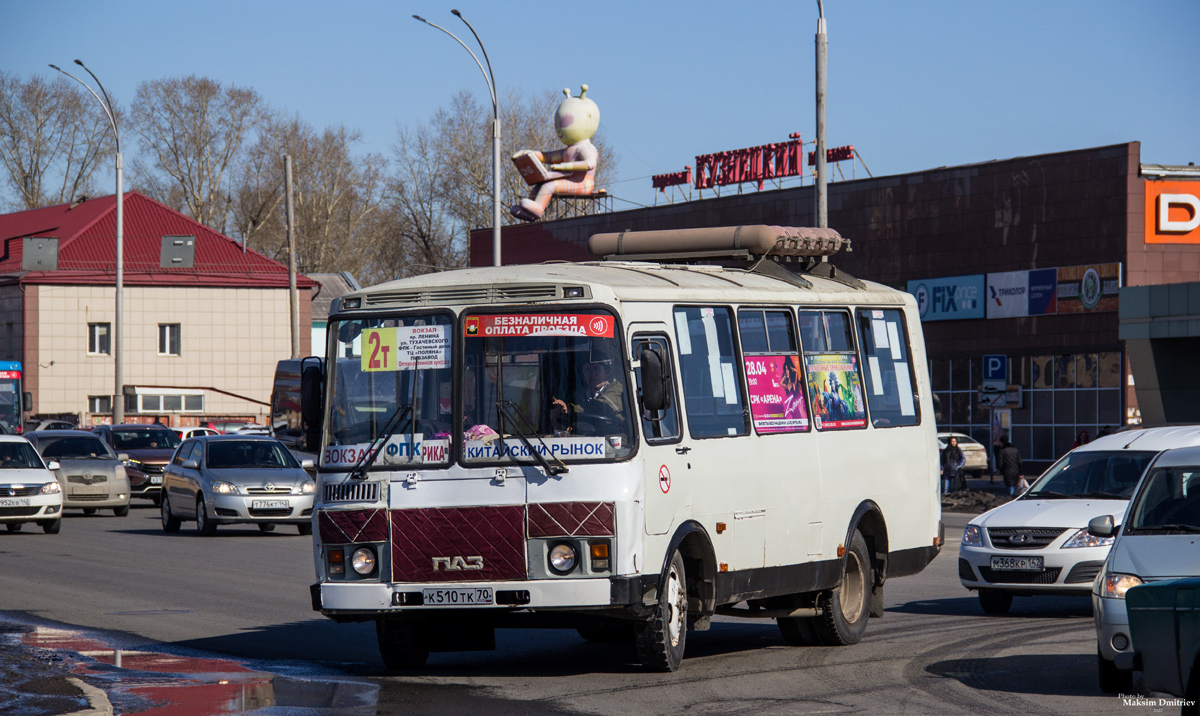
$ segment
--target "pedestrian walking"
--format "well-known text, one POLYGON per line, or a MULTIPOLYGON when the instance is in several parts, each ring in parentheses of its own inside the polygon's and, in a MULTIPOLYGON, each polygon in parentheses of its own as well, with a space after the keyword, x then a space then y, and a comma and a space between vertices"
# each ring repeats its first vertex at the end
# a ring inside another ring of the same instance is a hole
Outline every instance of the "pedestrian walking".
POLYGON ((943 494, 950 492, 952 487, 958 485, 959 477, 965 464, 965 456, 958 444, 957 438, 951 436, 946 447, 942 452, 941 461, 941 469, 943 488, 943 494))
POLYGON ((1022 460, 1019 450, 1006 438, 1001 440, 1001 448, 997 457, 998 467, 1010 496, 1016 494, 1019 483, 1023 481, 1023 467, 1022 460))

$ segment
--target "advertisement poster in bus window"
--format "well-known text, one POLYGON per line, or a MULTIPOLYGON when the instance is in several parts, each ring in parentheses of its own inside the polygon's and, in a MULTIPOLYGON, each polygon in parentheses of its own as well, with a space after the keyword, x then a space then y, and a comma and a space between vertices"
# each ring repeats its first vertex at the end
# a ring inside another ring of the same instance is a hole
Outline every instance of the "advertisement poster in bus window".
POLYGON ((813 420, 818 428, 827 429, 864 427, 866 423, 863 396, 856 355, 847 353, 806 355, 808 378, 813 404, 813 420))
POLYGON ((754 427, 759 434, 806 431, 810 428, 798 356, 749 356, 744 358, 754 427))

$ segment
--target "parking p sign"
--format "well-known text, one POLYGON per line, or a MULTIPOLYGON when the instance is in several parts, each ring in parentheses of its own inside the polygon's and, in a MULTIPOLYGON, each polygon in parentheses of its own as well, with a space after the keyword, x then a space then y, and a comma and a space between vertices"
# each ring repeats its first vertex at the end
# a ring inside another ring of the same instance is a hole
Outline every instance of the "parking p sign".
POLYGON ((1007 365, 1007 355, 983 355, 982 378, 984 382, 1007 382, 1008 378, 1007 365))

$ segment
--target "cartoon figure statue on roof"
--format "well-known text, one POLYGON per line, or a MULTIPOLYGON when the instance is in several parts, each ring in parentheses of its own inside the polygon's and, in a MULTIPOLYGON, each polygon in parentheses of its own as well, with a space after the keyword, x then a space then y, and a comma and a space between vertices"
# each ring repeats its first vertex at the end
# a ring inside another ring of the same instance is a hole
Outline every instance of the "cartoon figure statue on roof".
POLYGON ((594 101, 585 97, 589 87, 585 83, 579 97, 571 97, 569 88, 562 90, 566 96, 554 113, 554 123, 557 135, 567 148, 550 151, 523 150, 513 155, 512 159, 525 180, 534 187, 529 196, 510 208, 512 215, 524 221, 535 221, 541 218, 552 198, 557 195, 589 195, 594 193, 595 173, 598 162, 598 150, 590 141, 599 127, 599 110, 594 101))

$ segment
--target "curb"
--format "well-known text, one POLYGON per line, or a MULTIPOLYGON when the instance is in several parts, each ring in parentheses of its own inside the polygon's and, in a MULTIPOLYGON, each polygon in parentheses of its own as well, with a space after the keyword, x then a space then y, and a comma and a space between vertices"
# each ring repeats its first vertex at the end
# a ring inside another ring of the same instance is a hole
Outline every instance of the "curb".
POLYGON ((114 712, 112 705, 104 691, 77 678, 69 677, 66 680, 81 690, 89 704, 90 708, 68 713, 63 716, 113 716, 114 712))

